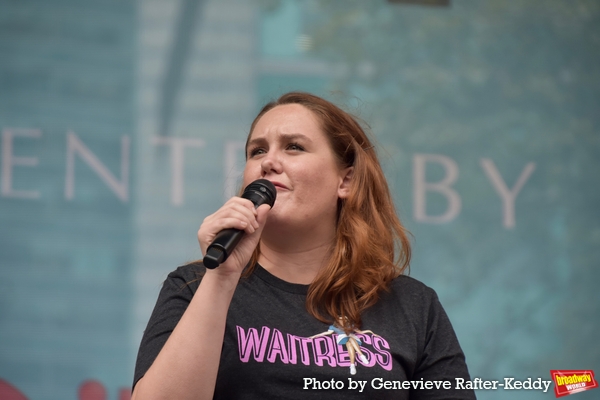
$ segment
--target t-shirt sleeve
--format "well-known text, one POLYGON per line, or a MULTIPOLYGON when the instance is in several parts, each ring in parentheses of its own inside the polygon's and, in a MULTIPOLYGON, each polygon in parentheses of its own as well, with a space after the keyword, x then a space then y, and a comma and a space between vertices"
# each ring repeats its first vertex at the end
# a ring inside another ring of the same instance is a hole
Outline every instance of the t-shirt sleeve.
POLYGON ((450 321, 435 292, 430 288, 429 305, 427 314, 424 343, 414 375, 412 380, 435 381, 450 381, 450 389, 435 390, 417 390, 411 393, 410 399, 476 399, 474 390, 461 389, 457 384, 457 380, 469 381, 470 377, 466 363, 465 357, 450 321))
POLYGON ((143 335, 137 357, 135 368, 133 386, 143 377, 154 361, 187 308, 199 285, 204 268, 199 264, 191 264, 181 267, 169 274, 161 289, 155 306, 143 335))

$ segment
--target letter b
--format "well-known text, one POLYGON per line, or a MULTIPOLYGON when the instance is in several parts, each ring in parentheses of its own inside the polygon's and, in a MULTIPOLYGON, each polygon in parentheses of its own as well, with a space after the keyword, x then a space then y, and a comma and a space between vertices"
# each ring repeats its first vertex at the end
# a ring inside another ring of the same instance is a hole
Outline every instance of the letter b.
POLYGON ((457 164, 450 158, 442 155, 430 154, 416 154, 413 159, 413 172, 414 188, 413 193, 414 217, 416 221, 434 223, 444 223, 453 220, 459 213, 461 209, 461 199, 457 192, 451 189, 451 185, 457 180, 459 173, 457 164), (448 206, 446 210, 443 214, 434 216, 427 215, 426 210, 426 195, 427 191, 433 191, 442 194, 448 200, 448 206), (426 164, 429 162, 438 163, 443 167, 446 173, 445 177, 441 181, 433 183, 426 182, 425 177, 426 164))

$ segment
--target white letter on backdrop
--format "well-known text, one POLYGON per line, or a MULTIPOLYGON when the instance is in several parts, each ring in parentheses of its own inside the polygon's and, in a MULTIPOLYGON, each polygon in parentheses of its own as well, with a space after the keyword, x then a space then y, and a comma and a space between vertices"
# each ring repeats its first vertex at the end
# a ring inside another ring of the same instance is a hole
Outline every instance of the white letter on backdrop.
POLYGON ((244 167, 238 168, 237 162, 238 158, 238 154, 240 151, 245 149, 245 141, 227 141, 225 147, 225 155, 224 159, 225 163, 225 172, 224 200, 227 200, 233 196, 237 195, 238 181, 243 172, 244 167))
POLYGON ((496 191, 500 196, 503 206, 503 226, 506 228, 512 228, 516 225, 515 212, 515 200, 518 194, 535 169, 535 163, 531 162, 526 165, 512 189, 508 189, 504 181, 492 160, 483 157, 480 162, 483 169, 486 175, 491 182, 496 191))
POLYGON ((186 146, 200 148, 204 146, 204 141, 200 139, 159 136, 155 136, 152 140, 153 145, 167 145, 171 146, 171 170, 172 174, 171 203, 176 206, 180 206, 184 204, 184 170, 185 160, 184 151, 186 146))
POLYGON ((39 129, 17 129, 7 128, 3 130, 2 141, 2 178, 1 193, 3 197, 34 199, 41 197, 38 191, 19 191, 13 189, 12 178, 13 166, 27 166, 32 167, 38 165, 38 159, 33 157, 18 157, 13 155, 13 138, 16 136, 34 138, 39 138, 42 134, 39 129))
POLYGON ((117 196, 122 202, 126 202, 128 198, 129 157, 129 147, 130 143, 128 135, 121 138, 121 181, 118 180, 83 143, 74 132, 70 131, 67 134, 67 152, 66 169, 65 198, 71 201, 74 197, 75 177, 75 153, 79 154, 82 160, 86 162, 98 175, 117 196))
POLYGON ((450 188, 454 184, 458 177, 459 171, 457 164, 450 158, 446 156, 433 154, 415 154, 413 161, 413 170, 414 190, 413 194, 414 212, 415 220, 420 222, 435 223, 444 223, 453 220, 459 213, 461 209, 461 199, 457 192, 450 188), (448 206, 446 211, 442 215, 430 216, 426 214, 426 195, 427 191, 432 191, 437 192, 445 196, 448 201, 448 206), (427 162, 438 163, 446 170, 446 175, 441 181, 432 183, 426 181, 426 166, 427 162))

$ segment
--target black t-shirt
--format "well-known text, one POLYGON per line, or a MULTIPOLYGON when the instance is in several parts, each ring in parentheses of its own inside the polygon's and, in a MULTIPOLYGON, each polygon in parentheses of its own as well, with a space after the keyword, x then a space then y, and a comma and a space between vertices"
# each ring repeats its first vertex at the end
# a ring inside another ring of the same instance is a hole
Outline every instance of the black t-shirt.
MULTIPOLYGON (((306 311, 305 303, 308 286, 288 283, 272 275, 258 265, 249 277, 241 279, 235 292, 228 313, 224 339, 221 356, 214 399, 304 399, 308 398, 347 399, 354 398, 387 399, 475 399, 474 391, 456 390, 456 378, 470 380, 464 356, 450 322, 434 291, 413 278, 401 276, 393 280, 388 291, 381 293, 379 301, 363 313, 361 330, 370 332, 353 334, 365 358, 356 357, 356 374, 351 374, 349 356, 345 342, 349 339, 330 331, 330 326, 317 320, 306 311), (313 339, 309 337, 326 332, 323 336, 313 339), (442 381, 449 381, 445 385, 451 389, 444 389, 442 381)), ((144 375, 151 365, 183 314, 197 289, 204 270, 203 265, 195 263, 180 267, 169 275, 164 284, 142 339, 135 369, 134 384, 144 375)))

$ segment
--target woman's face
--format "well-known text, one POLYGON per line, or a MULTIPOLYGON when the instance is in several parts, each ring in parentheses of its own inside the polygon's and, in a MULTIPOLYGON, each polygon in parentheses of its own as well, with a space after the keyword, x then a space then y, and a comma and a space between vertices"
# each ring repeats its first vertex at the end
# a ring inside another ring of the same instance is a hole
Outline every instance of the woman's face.
POLYGON ((351 168, 340 167, 316 116, 308 109, 296 103, 277 106, 266 113, 260 118, 251 134, 246 151, 247 160, 244 172, 244 187, 256 179, 264 178, 271 181, 277 189, 277 197, 274 207, 269 213, 269 226, 273 222, 301 229, 321 229, 324 223, 333 224, 328 227, 335 227, 338 199, 347 197, 351 168))

